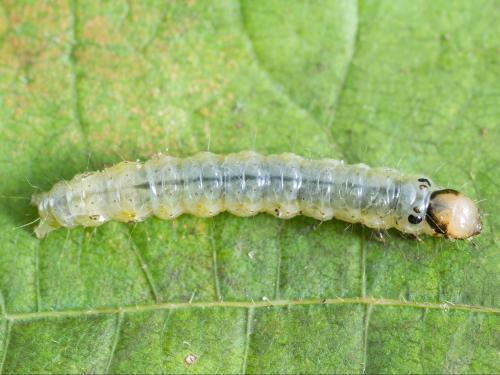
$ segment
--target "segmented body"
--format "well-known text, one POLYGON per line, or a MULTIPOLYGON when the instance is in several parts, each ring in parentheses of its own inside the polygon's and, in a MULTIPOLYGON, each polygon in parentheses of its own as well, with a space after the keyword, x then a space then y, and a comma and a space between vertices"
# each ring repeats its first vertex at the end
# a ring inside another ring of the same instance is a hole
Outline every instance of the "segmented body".
POLYGON ((240 216, 251 216, 263 211, 284 219, 300 214, 323 220, 335 218, 349 222, 360 222, 372 228, 384 229, 395 227, 404 232, 418 234, 424 232, 425 212, 434 187, 428 178, 420 176, 405 176, 396 170, 385 168, 371 168, 364 164, 348 165, 332 159, 310 160, 291 154, 263 156, 253 152, 242 152, 225 156, 208 153, 202 153, 183 159, 163 155, 159 155, 145 162, 123 162, 102 171, 77 175, 70 181, 60 181, 48 192, 34 197, 34 201, 39 207, 41 222, 36 231, 39 238, 57 227, 96 226, 110 220, 129 222, 141 221, 152 215, 165 219, 172 219, 186 212, 201 217, 209 217, 224 211, 240 216))

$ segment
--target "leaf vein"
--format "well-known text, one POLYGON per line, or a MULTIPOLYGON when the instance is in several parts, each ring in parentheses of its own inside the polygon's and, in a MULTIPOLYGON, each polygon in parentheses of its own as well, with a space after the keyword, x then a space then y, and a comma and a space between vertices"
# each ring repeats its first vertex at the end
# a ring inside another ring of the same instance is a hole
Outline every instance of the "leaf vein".
POLYGON ((118 314, 115 331, 115 335, 114 335, 111 349, 110 354, 106 368, 105 373, 108 374, 110 369, 119 340, 120 336, 120 332, 123 320, 124 314, 124 313, 121 309, 118 313, 118 314))
POLYGON ((335 116, 336 111, 341 97, 344 90, 348 75, 351 68, 354 57, 356 50, 356 45, 358 36, 359 24, 359 9, 358 0, 353 0, 353 7, 355 8, 354 17, 354 30, 352 34, 352 38, 350 42, 349 49, 349 55, 343 72, 340 78, 340 82, 336 91, 334 95, 332 106, 332 110, 330 112, 327 123, 328 129, 333 124, 335 116))
POLYGON ((6 314, 6 318, 15 321, 19 320, 24 321, 32 319, 37 319, 91 316, 106 314, 116 314, 120 312, 127 313, 137 313, 150 311, 169 310, 192 308, 259 308, 301 306, 326 305, 362 305, 430 309, 446 311, 455 310, 471 312, 494 314, 500 314, 500 308, 477 305, 442 303, 410 301, 368 297, 339 298, 325 299, 291 300, 284 299, 280 300, 244 301, 228 301, 184 302, 178 302, 144 305, 138 305, 119 307, 105 307, 93 309, 67 310, 34 312, 30 313, 23 312, 6 314))
POLYGON ((143 272, 148 283, 153 297, 156 303, 158 303, 161 301, 161 297, 156 286, 154 279, 149 269, 149 268, 141 254, 133 238, 132 234, 133 228, 129 234, 130 243, 134 253, 138 260, 141 267, 142 272, 143 272))
POLYGON ((274 300, 279 299, 280 295, 281 272, 282 250, 282 245, 281 236, 283 227, 283 223, 280 224, 277 236, 278 240, 277 252, 276 257, 276 264, 275 281, 275 285, 274 300))
POLYGON ((248 42, 248 48, 250 56, 255 62, 258 68, 265 76, 273 88, 273 92, 277 95, 284 98, 292 106, 298 109, 302 113, 306 114, 311 121, 318 126, 319 129, 325 130, 325 134, 328 138, 331 144, 337 146, 336 142, 333 140, 331 132, 327 131, 328 127, 324 126, 319 126, 321 125, 313 114, 306 108, 301 105, 295 100, 285 91, 281 91, 275 88, 279 86, 262 63, 255 49, 253 40, 247 29, 246 22, 241 0, 238 1, 242 32, 248 42))
POLYGON ((9 318, 6 322, 6 329, 7 333, 6 333, 3 345, 3 351, 1 360, 0 365, 0 373, 3 374, 5 370, 3 370, 7 354, 8 349, 10 342, 11 332, 13 323, 9 318))
POLYGON ((219 277, 218 272, 217 249, 215 242, 215 237, 214 239, 215 232, 213 223, 212 221, 211 229, 210 240, 212 260, 212 265, 214 285, 214 289, 216 296, 216 300, 219 301, 223 301, 223 297, 221 293, 219 277))
POLYGON ((34 274, 35 282, 35 291, 36 307, 37 311, 41 311, 41 304, 42 306, 40 287, 40 266, 39 247, 39 242, 37 242, 35 246, 35 260, 34 258, 35 264, 34 274))
POLYGON ((368 356, 368 335, 370 318, 373 307, 373 305, 367 305, 364 310, 363 327, 363 331, 362 329, 363 334, 362 336, 363 340, 362 361, 362 374, 365 374, 366 372, 368 356))
POLYGON ((83 119, 81 97, 79 88, 77 68, 77 60, 76 53, 79 43, 77 31, 78 21, 77 0, 70 0, 70 36, 71 40, 68 53, 71 71, 71 84, 73 108, 75 119, 75 123, 82 133, 88 150, 90 145, 88 135, 88 130, 83 119))
POLYGON ((248 308, 247 315, 246 327, 245 342, 244 356, 243 357, 241 372, 242 374, 246 374, 247 370, 247 363, 250 344, 251 336, 252 331, 253 327, 254 312, 255 312, 254 308, 248 308))

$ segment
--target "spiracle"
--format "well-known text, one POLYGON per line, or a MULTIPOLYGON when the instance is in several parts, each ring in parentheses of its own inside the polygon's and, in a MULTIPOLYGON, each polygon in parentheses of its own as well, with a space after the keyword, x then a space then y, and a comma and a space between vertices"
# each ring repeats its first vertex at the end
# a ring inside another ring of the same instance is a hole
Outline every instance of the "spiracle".
POLYGON ((310 160, 290 153, 264 156, 248 150, 237 154, 220 155, 204 152, 185 159, 159 154, 145 162, 123 162, 100 171, 76 175, 72 180, 57 182, 49 192, 33 195, 32 203, 38 207, 40 222, 34 231, 39 238, 60 227, 72 228, 76 226, 98 226, 108 221, 139 222, 153 215, 163 219, 172 219, 184 213, 202 217, 210 217, 224 211, 240 216, 251 216, 264 211, 284 220, 301 214, 325 221, 334 218, 353 223, 359 222, 371 228, 382 229, 396 228, 402 232, 415 235, 426 234, 462 239, 477 235, 481 230, 479 212, 473 201, 454 190, 437 188, 428 177, 404 175, 396 170, 387 168, 371 168, 364 164, 349 165, 333 159, 310 160))

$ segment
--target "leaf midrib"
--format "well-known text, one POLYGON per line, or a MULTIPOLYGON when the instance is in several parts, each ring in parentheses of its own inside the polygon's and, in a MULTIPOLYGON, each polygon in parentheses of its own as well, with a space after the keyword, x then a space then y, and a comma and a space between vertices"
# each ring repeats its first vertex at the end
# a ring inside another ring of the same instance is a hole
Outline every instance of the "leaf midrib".
POLYGON ((57 318, 65 318, 111 314, 115 314, 138 313, 152 311, 197 308, 244 308, 248 309, 293 306, 334 305, 362 305, 428 309, 445 311, 454 310, 460 311, 496 314, 500 314, 500 308, 477 305, 461 304, 457 304, 446 302, 440 303, 428 302, 408 301, 382 298, 366 297, 353 297, 347 298, 292 300, 287 299, 275 300, 251 301, 178 302, 115 307, 106 307, 90 309, 82 309, 51 311, 8 313, 3 314, 3 318, 12 321, 23 321, 36 319, 57 318))

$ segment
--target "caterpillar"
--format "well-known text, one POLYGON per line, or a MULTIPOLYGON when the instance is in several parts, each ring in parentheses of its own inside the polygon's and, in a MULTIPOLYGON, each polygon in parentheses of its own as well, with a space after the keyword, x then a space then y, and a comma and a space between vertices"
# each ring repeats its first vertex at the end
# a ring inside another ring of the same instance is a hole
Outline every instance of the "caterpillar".
POLYGON ((404 175, 396 170, 387 168, 371 168, 364 164, 349 165, 333 159, 310 160, 290 153, 265 156, 249 151, 225 155, 204 152, 185 159, 159 154, 145 162, 122 162, 104 170, 76 175, 73 179, 56 183, 50 191, 33 195, 32 204, 38 207, 40 221, 34 232, 39 239, 59 227, 72 228, 76 226, 98 226, 110 220, 126 222, 139 222, 152 215, 165 219, 172 219, 184 213, 189 213, 201 217, 210 217, 224 211, 243 217, 265 212, 283 219, 304 215, 324 221, 334 218, 353 223, 360 222, 368 227, 380 230, 395 228, 402 232, 415 235, 425 234, 455 239, 465 239, 481 233, 480 213, 473 201, 455 190, 438 188, 428 177, 417 175, 404 175))

